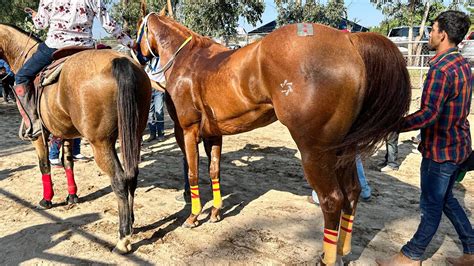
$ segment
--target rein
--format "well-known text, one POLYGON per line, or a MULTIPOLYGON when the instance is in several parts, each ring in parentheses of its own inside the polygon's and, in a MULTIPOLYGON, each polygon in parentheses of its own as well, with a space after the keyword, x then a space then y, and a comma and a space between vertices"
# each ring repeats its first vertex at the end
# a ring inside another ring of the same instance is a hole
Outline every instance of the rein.
MULTIPOLYGON (((28 38, 28 39, 21 53, 20 53, 19 57, 17 57, 13 65, 14 66, 16 67, 19 62, 19 59, 22 58, 23 58, 23 62, 25 61, 28 55, 34 47, 38 45, 40 43, 36 43, 27 50, 26 49, 31 39, 32 33, 33 32, 30 32, 28 38), (26 50, 26 54, 25 52, 26 50)), ((20 68, 15 68, 18 69, 20 68)))
MULTIPOLYGON (((153 51, 149 42, 148 33, 148 19, 150 15, 155 14, 155 12, 151 12, 153 13, 148 14, 143 20, 139 28, 139 29, 136 42, 139 46, 143 37, 145 34, 145 38, 148 50, 153 56, 153 58, 159 58, 153 51)), ((170 69, 180 51, 192 40, 193 36, 191 34, 179 47, 175 52, 171 58, 169 60, 164 66, 163 68, 156 72, 152 73, 152 75, 158 75, 163 73, 170 69)), ((137 56, 133 50, 131 50, 132 57, 138 62, 140 63, 137 57, 137 56)), ((153 67, 151 64, 151 59, 148 65, 153 71, 156 67, 157 66, 153 67)), ((159 85, 164 88, 165 87, 160 84, 159 85)))

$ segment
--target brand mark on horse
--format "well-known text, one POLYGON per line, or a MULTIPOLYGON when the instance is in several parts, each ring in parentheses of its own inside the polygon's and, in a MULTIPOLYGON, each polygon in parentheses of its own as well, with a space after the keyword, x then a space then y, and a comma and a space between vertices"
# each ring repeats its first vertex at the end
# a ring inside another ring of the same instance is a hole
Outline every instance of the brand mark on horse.
POLYGON ((284 96, 288 96, 290 92, 293 92, 293 84, 292 82, 288 82, 286 79, 284 82, 280 84, 280 85, 282 89, 281 91, 286 95, 284 96))

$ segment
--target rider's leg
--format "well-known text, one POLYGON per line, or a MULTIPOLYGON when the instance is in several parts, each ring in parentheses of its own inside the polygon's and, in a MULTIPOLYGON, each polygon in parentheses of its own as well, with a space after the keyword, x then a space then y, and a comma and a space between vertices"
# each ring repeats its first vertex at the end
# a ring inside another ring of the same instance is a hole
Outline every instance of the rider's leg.
POLYGON ((16 84, 14 88, 14 92, 17 99, 17 104, 21 115, 22 115, 26 128, 25 133, 21 138, 28 139, 36 139, 37 135, 39 135, 41 128, 37 112, 32 81, 37 74, 46 66, 52 62, 52 54, 56 49, 49 48, 46 44, 40 43, 36 52, 24 64, 15 77, 16 84))

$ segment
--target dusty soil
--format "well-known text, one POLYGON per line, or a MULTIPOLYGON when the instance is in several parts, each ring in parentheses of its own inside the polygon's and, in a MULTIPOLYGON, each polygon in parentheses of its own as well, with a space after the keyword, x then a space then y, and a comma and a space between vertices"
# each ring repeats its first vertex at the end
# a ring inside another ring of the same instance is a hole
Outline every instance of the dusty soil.
MULTIPOLYGON (((16 136, 19 117, 14 105, 0 102, 0 235, 0 264, 125 264, 272 264, 315 263, 322 249, 322 214, 319 208, 305 201, 311 191, 304 178, 297 149, 285 127, 279 123, 247 133, 224 138, 222 162, 222 189, 224 197, 224 220, 214 224, 208 222, 208 215, 212 202, 208 178, 205 172, 206 159, 201 156, 201 194, 204 198, 204 212, 199 219, 202 224, 193 230, 180 227, 190 211, 189 207, 175 201, 175 197, 182 192, 182 157, 174 140, 171 121, 167 120, 166 141, 144 145, 135 206, 136 219, 132 253, 122 256, 110 252, 117 238, 118 221, 115 197, 111 190, 108 177, 101 173, 94 161, 79 161, 74 165, 81 203, 71 208, 62 204, 67 194, 65 172, 58 167, 52 170, 55 191, 54 208, 45 211, 35 208, 42 196, 41 178, 34 150, 30 144, 19 140, 16 136)), ((421 155, 413 151, 415 147, 409 140, 416 132, 402 134, 399 146, 400 171, 383 174, 377 170, 385 152, 384 147, 364 162, 368 181, 373 190, 371 201, 360 203, 355 221, 352 254, 347 258, 352 265, 375 265, 374 258, 397 252, 416 230, 419 220, 419 170, 421 155)), ((462 254, 460 241, 448 220, 444 216, 442 223, 426 254, 426 265, 444 265, 444 257, 462 254)), ((455 193, 472 221, 474 180, 469 173, 463 182, 455 186, 455 193)), ((92 156, 91 148, 85 140, 82 150, 83 154, 92 156)), ((413 105, 418 105, 420 92, 414 89, 413 105)))

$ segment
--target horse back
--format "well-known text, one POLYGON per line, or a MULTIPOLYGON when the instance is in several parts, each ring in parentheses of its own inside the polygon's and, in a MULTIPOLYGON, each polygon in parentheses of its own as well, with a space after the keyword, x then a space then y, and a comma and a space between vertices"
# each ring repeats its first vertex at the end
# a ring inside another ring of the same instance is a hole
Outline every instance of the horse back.
MULTIPOLYGON (((92 50, 80 52, 72 56, 65 62, 58 82, 47 89, 44 94, 41 100, 41 108, 46 127, 54 134, 55 132, 63 132, 64 137, 76 137, 82 135, 86 137, 92 136, 98 132, 112 135, 116 134, 117 120, 117 82, 112 74, 112 60, 115 58, 124 57, 124 55, 112 50, 92 50), (87 119, 87 126, 85 122, 87 119)), ((146 94, 150 92, 150 86, 146 74, 137 66, 135 71, 139 77, 139 86, 143 91, 138 91, 138 99, 146 98, 146 94)))

